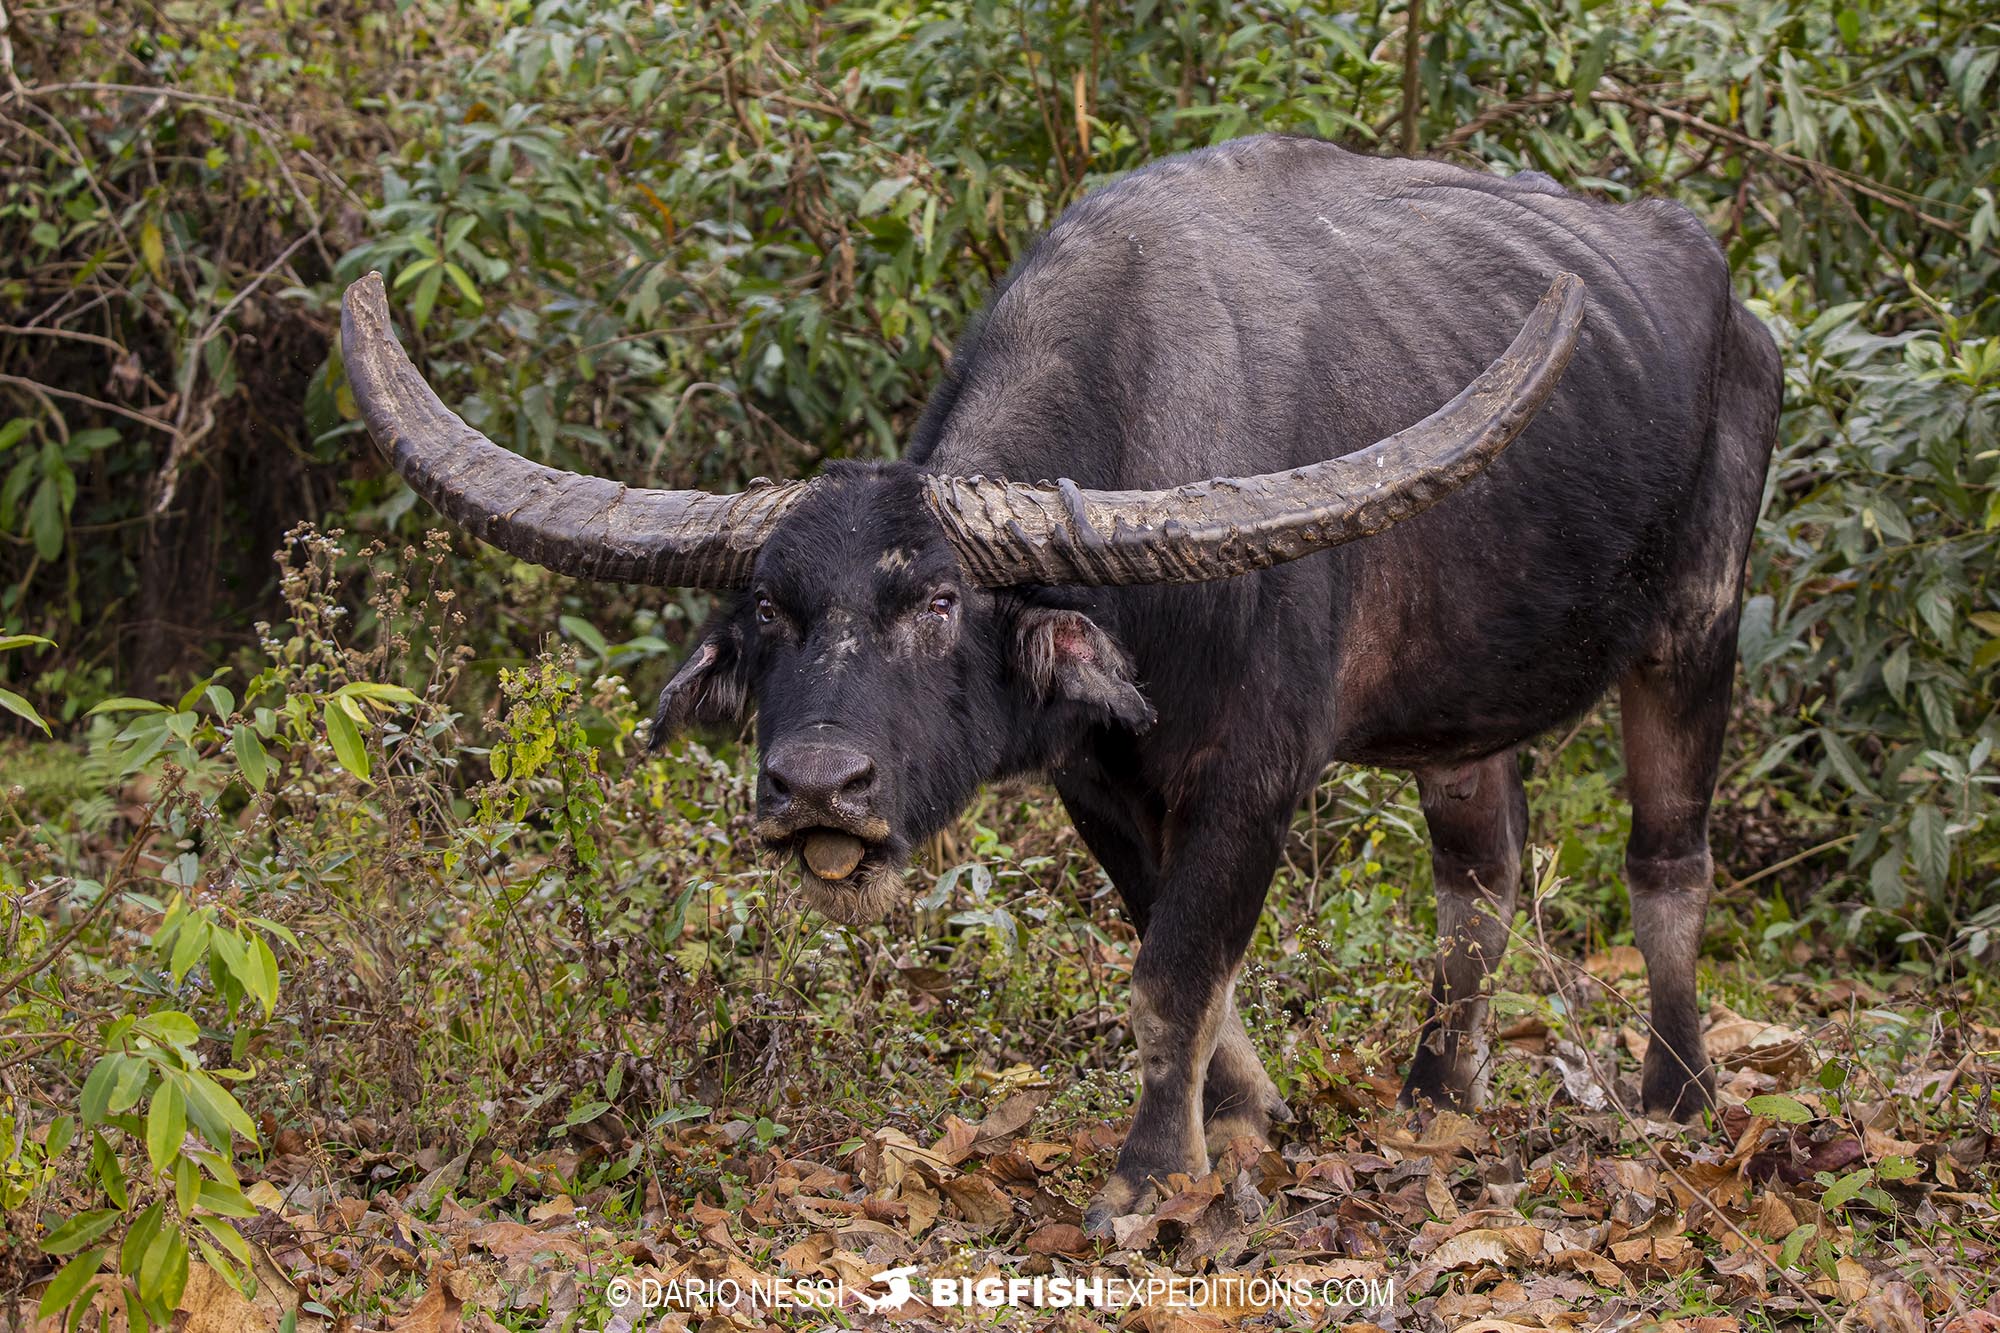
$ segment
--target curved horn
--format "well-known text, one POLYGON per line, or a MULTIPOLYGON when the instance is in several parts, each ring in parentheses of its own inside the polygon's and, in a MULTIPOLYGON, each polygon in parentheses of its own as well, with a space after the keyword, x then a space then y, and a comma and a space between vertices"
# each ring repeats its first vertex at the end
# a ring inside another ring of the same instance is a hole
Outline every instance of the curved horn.
POLYGON ((1520 433, 1552 392, 1574 349, 1583 315, 1584 283, 1566 272, 1551 285, 1509 348, 1455 398, 1425 419, 1360 451, 1285 472, 1211 480, 1160 491, 1096 491, 1066 481, 1029 485, 976 477, 929 477, 928 501, 974 580, 989 587, 1025 584, 1113 585, 1200 582, 1251 572, 1378 532, 1436 503, 1487 465, 1520 433))
POLYGON ((503 551, 560 573, 598 580, 723 590, 747 581, 758 549, 783 513, 799 499, 809 483, 756 483, 739 495, 629 488, 615 481, 556 470, 518 456, 472 428, 445 407, 407 357, 393 331, 381 275, 373 271, 349 286, 344 296, 341 344, 348 379, 369 432, 400 475, 439 511, 503 551))

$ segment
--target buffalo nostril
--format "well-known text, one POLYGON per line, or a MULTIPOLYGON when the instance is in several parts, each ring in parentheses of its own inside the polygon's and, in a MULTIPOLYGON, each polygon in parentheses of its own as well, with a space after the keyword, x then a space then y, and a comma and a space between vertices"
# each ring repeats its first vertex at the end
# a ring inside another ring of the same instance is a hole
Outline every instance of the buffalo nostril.
POLYGON ((786 747, 774 754, 766 765, 765 778, 772 801, 809 810, 816 807, 827 811, 836 802, 861 802, 877 783, 877 771, 873 759, 856 750, 840 745, 810 744, 786 747))

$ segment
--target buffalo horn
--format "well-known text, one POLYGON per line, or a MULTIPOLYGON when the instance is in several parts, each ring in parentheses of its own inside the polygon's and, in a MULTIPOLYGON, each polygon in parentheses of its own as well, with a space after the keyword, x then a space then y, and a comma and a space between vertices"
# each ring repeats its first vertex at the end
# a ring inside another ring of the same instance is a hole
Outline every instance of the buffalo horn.
POLYGON ((927 479, 929 502, 973 579, 986 586, 1192 583, 1224 578, 1268 567, 1376 533, 1424 510, 1476 475, 1519 435, 1553 390, 1576 345, 1584 303, 1584 283, 1566 272, 1557 277, 1508 349, 1452 400, 1420 422, 1358 451, 1281 473, 1203 481, 1163 491, 1102 491, 1081 488, 1071 481, 1029 484, 976 477, 933 476, 927 479))
POLYGON ((344 296, 341 339, 346 373, 362 417, 378 446, 417 493, 481 539, 514 556, 568 575, 613 582, 723 589, 747 582, 757 550, 787 509, 799 499, 808 483, 756 483, 740 494, 630 488, 611 480, 552 469, 514 454, 475 430, 446 408, 407 357, 393 330, 381 276, 373 271, 351 285, 344 296))

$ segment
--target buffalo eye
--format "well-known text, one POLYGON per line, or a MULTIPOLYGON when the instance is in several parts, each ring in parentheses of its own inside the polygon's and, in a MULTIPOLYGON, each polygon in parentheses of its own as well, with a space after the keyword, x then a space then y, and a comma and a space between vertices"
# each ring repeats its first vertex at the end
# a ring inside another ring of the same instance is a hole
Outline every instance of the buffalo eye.
POLYGON ((756 598, 755 607, 755 616, 758 623, 766 625, 773 623, 777 618, 777 609, 775 603, 767 596, 760 595, 756 598))
POLYGON ((941 620, 948 620, 958 606, 958 600, 955 594, 944 592, 934 596, 928 604, 927 613, 941 620))

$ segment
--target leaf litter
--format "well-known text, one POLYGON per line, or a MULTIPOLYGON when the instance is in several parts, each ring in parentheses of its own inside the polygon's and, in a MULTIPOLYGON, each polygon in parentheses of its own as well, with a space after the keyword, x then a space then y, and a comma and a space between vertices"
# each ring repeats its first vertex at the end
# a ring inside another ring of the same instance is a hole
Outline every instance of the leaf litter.
MULTIPOLYGON (((714 1117, 636 1133, 611 1109, 541 1152, 519 1156, 485 1143, 402 1155, 365 1146, 380 1130, 318 1121, 272 1132, 275 1151, 245 1190, 260 1215, 243 1227, 257 1259, 258 1291, 248 1299, 196 1262, 176 1319, 177 1333, 613 1333, 846 1326, 1120 1328, 1156 1333, 1284 1327, 1512 1333, 1522 1330, 1656 1329, 1692 1333, 1827 1323, 1884 1333, 2000 1331, 2000 1301, 1988 1277, 2000 1239, 1993 1166, 2000 1138, 1974 1125, 1939 1136, 1935 1111, 1955 1088, 2000 1084, 2000 1058, 1976 1054, 1944 1068, 1908 1068, 1890 1088, 1847 1088, 1838 1049, 1854 1030, 1830 1024, 1814 1032, 1748 1018, 1715 1004, 1705 1034, 1724 1104, 1710 1123, 1684 1126, 1629 1115, 1644 1036, 1634 1025, 1598 1024, 1591 1051, 1532 1017, 1501 1026, 1502 1059, 1550 1076, 1558 1106, 1497 1103, 1478 1114, 1396 1111, 1394 1080, 1349 1064, 1311 1092, 1318 1133, 1273 1147, 1241 1138, 1201 1178, 1170 1177, 1156 1212, 1117 1218, 1106 1240, 1084 1234, 1080 1208, 1114 1162, 1122 1125, 1056 1122, 1048 1084, 1030 1068, 986 1072, 984 1117, 944 1116, 921 1138, 891 1124, 812 1150, 761 1141, 751 1120, 714 1117), (932 1280, 1097 1279, 1135 1284, 1207 1278, 1207 1288, 1111 1308, 933 1305, 932 1280), (613 1187, 572 1198, 584 1159, 629 1151, 642 1139, 664 1160, 717 1164, 712 1177, 649 1178, 637 1220, 599 1218, 613 1187), (771 1308, 753 1297, 777 1278, 826 1295, 816 1304, 771 1308), (615 1307, 612 1279, 654 1283, 663 1305, 615 1307), (897 1269, 915 1274, 910 1301, 878 1310, 897 1269)), ((1583 967, 1609 997, 1637 976, 1615 950, 1583 967)), ((124 1333, 106 1285, 101 1327, 124 1333)))

